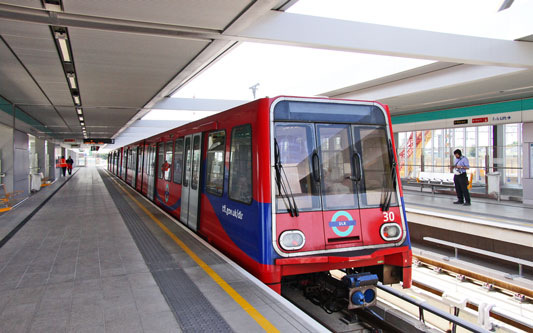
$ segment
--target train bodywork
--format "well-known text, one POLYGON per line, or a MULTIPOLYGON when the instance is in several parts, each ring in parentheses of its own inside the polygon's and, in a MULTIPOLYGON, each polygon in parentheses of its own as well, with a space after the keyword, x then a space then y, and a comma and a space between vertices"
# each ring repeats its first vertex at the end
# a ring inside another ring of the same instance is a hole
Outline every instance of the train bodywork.
POLYGON ((397 176, 396 159, 388 108, 377 103, 316 98, 277 97, 261 99, 160 134, 110 153, 110 170, 230 257, 273 289, 280 292, 283 277, 347 268, 376 274, 384 284, 402 281, 405 288, 411 285, 411 253, 401 187, 397 176))

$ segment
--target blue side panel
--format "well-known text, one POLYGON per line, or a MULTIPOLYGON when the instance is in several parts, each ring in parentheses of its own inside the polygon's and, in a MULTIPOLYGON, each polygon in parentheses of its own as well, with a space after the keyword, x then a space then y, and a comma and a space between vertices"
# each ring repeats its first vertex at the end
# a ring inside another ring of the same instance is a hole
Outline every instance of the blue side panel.
POLYGON ((401 198, 401 203, 403 211, 403 217, 406 224, 406 228, 407 236, 403 244, 401 245, 405 246, 409 245, 409 249, 411 249, 410 237, 408 225, 406 215, 404 200, 403 195, 401 198))
POLYGON ((177 200, 177 202, 171 206, 170 206, 166 204, 164 199, 160 197, 159 193, 156 190, 156 197, 161 205, 167 210, 171 211, 175 211, 176 209, 180 207, 181 203, 181 198, 177 200))
POLYGON ((271 225, 271 204, 254 201, 249 205, 230 200, 225 197, 219 197, 206 193, 206 197, 208 198, 221 225, 229 237, 239 248, 256 261, 262 264, 272 264, 274 259, 274 252, 272 248, 271 225))

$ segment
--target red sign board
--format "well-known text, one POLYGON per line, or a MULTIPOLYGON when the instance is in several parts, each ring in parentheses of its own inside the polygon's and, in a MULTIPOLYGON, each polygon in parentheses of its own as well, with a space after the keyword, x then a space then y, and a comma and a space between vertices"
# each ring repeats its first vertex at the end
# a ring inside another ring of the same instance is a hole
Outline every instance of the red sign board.
POLYGON ((472 119, 472 123, 481 123, 488 122, 488 117, 482 117, 480 118, 474 118, 472 119))
POLYGON ((64 141, 65 143, 70 142, 76 142, 76 140, 74 139, 64 139, 64 141))

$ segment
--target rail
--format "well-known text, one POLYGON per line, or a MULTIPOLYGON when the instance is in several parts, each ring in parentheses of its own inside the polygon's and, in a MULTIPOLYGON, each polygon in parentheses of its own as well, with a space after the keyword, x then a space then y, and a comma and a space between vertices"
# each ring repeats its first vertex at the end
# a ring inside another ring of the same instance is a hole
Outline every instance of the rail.
MULTIPOLYGON (((522 277, 523 270, 522 267, 523 266, 533 267, 533 262, 526 260, 505 255, 493 252, 475 248, 451 242, 441 240, 430 237, 423 237, 423 240, 434 243, 454 248, 455 258, 456 260, 458 257, 458 249, 463 250, 495 258, 501 260, 510 262, 518 264, 518 277, 522 277)), ((510 275, 506 275, 507 278, 514 278, 510 275)))
MULTIPOLYGON (((419 309, 419 320, 424 323, 424 311, 427 311, 436 315, 456 325, 464 328, 472 332, 478 332, 489 333, 490 331, 484 328, 469 322, 433 306, 424 301, 418 300, 391 287, 378 283, 377 288, 378 288, 407 302, 418 307, 419 309)), ((453 331, 455 332, 455 328, 453 331)))

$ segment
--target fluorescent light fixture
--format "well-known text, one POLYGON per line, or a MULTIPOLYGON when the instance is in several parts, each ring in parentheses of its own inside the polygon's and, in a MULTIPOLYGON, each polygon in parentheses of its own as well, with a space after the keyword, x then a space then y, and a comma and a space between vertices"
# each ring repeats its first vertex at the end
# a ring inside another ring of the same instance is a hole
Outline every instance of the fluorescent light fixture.
POLYGON ((80 122, 81 126, 85 126, 84 122, 82 121, 80 122))
POLYGON ((66 62, 72 62, 68 46, 67 39, 67 35, 66 33, 56 32, 55 34, 55 38, 57 39, 59 47, 60 48, 63 59, 66 62))
POLYGON ((49 11, 60 12, 62 11, 61 6, 61 1, 59 0, 45 0, 43 1, 45 9, 49 11))
POLYGON ((85 119, 81 116, 79 116, 79 120, 82 121, 85 119))
POLYGON ((76 82, 76 78, 74 73, 67 73, 66 75, 72 89, 76 89, 77 87, 76 82))
POLYGON ((81 108, 77 108, 77 113, 78 115, 82 115, 83 112, 81 108))
POLYGON ((77 95, 73 95, 73 97, 75 104, 79 105, 81 104, 80 99, 81 98, 77 95))

